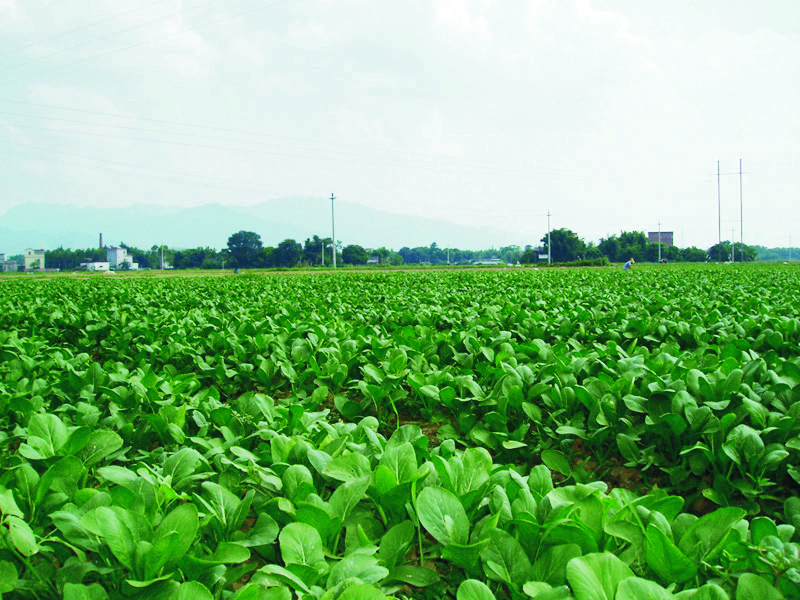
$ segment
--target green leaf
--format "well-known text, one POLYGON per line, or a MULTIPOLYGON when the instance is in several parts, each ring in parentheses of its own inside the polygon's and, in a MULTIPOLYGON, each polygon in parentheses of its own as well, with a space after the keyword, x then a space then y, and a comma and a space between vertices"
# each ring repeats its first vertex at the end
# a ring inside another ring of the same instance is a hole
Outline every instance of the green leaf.
POLYGON ((375 556, 357 553, 346 556, 332 567, 327 583, 327 588, 329 589, 348 579, 355 579, 368 584, 375 584, 382 580, 389 574, 389 570, 382 566, 378 566, 378 560, 375 556))
POLYGON ((566 581, 566 567, 571 559, 581 556, 581 548, 576 544, 559 544, 547 548, 538 558, 533 564, 532 579, 536 581, 546 582, 551 585, 556 586, 563 585, 566 581))
POLYGON ((381 540, 378 554, 381 560, 387 567, 391 568, 403 559, 414 539, 416 530, 412 521, 406 520, 394 526, 384 534, 381 540))
POLYGON ((37 450, 46 458, 55 456, 67 441, 68 435, 66 426, 59 417, 50 413, 45 414, 37 414, 32 417, 28 425, 28 443, 37 450))
POLYGON ((137 513, 132 513, 118 507, 109 508, 105 507, 100 507, 85 515, 81 520, 85 527, 97 535, 103 537, 111 551, 124 567, 130 570, 134 570, 133 559, 137 544, 141 539, 140 533, 144 529, 148 529, 148 524, 144 521, 144 517, 137 513))
POLYGON ((18 573, 14 564, 7 561, 0 561, 0 594, 11 592, 15 589, 18 581, 18 573))
POLYGON ((0 486, 0 513, 7 516, 23 517, 23 514, 16 503, 12 490, 0 486))
POLYGON ((732 507, 725 507, 699 518, 690 525, 681 538, 678 547, 689 558, 703 559, 713 552, 731 531, 732 527, 746 516, 746 511, 740 508, 732 507))
POLYGON ((121 437, 112 431, 102 430, 92 432, 86 444, 78 455, 83 461, 86 466, 94 465, 122 447, 123 441, 121 437))
POLYGON ((400 582, 417 587, 426 587, 438 582, 440 578, 437 572, 426 567, 404 565, 395 568, 387 575, 385 581, 390 582, 394 581, 400 582))
POLYGON ((160 539, 164 536, 174 532, 179 533, 179 542, 173 549, 173 553, 168 562, 175 562, 187 552, 194 542, 199 526, 199 520, 197 508, 194 504, 187 503, 180 505, 168 513, 162 520, 154 534, 153 543, 157 545, 160 539))
POLYGON ((276 587, 270 588, 252 583, 248 583, 237 591, 229 600, 292 600, 292 595, 288 587, 276 587))
POLYGON ((368 458, 362 454, 358 453, 348 453, 334 458, 328 463, 323 470, 323 474, 336 480, 345 482, 366 476, 370 476, 372 472, 368 458))
POLYGON ((478 580, 472 579, 467 579, 460 584, 458 589, 456 599, 459 600, 495 600, 495 596, 489 588, 485 584, 478 580))
POLYGON ((567 579, 575 595, 576 600, 614 600, 619 584, 626 578, 633 577, 633 573, 629 567, 616 556, 607 552, 602 553, 594 553, 572 559, 568 564, 566 569, 567 579))
POLYGON ((673 594, 654 582, 636 577, 630 577, 620 582, 616 596, 616 600, 672 600, 673 594))
POLYGON ((246 534, 247 538, 234 540, 241 545, 247 547, 254 547, 267 546, 271 544, 277 539, 279 531, 279 527, 276 521, 267 513, 261 513, 258 517, 255 524, 246 534))
POLYGON ((214 552, 210 556, 206 557, 207 561, 220 564, 236 564, 246 562, 251 556, 249 549, 240 544, 236 543, 222 542, 216 547, 214 552))
POLYGON ((342 593, 337 600, 386 600, 387 597, 377 589, 371 585, 363 583, 357 583, 346 588, 342 593))
POLYGON ((571 473, 571 469, 568 461, 564 454, 556 450, 549 449, 542 451, 541 456, 542 461, 548 468, 561 474, 567 478, 571 473))
POLYGON ((739 579, 736 591, 736 600, 783 600, 783 594, 776 589, 765 579, 753 573, 745 573, 739 579))
POLYGON ((173 600, 213 600, 213 596, 205 585, 194 581, 182 583, 172 596, 173 600))
POLYGON ((64 600, 105 600, 109 597, 106 591, 99 583, 93 583, 88 585, 80 583, 67 583, 64 585, 63 596, 64 600))
POLYGON ((444 488, 436 487, 426 487, 419 494, 417 498, 418 517, 425 529, 440 543, 444 545, 452 544, 467 545, 469 533, 469 521, 465 511, 458 497, 444 488))
POLYGON ((314 567, 317 563, 324 561, 323 545, 321 537, 317 530, 309 525, 295 522, 284 527, 279 536, 279 544, 282 558, 285 564, 296 564, 314 567))
POLYGON ((370 483, 370 476, 365 476, 358 479, 352 480, 344 483, 336 489, 329 499, 329 503, 334 515, 339 517, 344 523, 350 513, 365 495, 370 483))
POLYGON ((418 477, 416 455, 412 444, 408 442, 404 442, 399 445, 387 445, 383 455, 378 465, 385 467, 393 476, 392 482, 394 486, 414 481, 418 477))
POLYGON ((36 541, 35 536, 28 523, 15 516, 7 516, 6 523, 9 529, 8 537, 11 542, 18 552, 24 556, 29 557, 35 554, 39 551, 39 547, 36 541))
POLYGON ((648 565, 658 576, 666 584, 686 582, 695 577, 697 573, 697 569, 694 563, 688 559, 680 549, 655 525, 649 524, 646 530, 646 560, 648 565))
POLYGON ((489 533, 489 542, 481 551, 480 555, 484 565, 484 570, 490 579, 502 581, 514 589, 519 589, 524 582, 532 578, 532 567, 528 557, 519 541, 510 534, 502 530, 492 529, 489 533))

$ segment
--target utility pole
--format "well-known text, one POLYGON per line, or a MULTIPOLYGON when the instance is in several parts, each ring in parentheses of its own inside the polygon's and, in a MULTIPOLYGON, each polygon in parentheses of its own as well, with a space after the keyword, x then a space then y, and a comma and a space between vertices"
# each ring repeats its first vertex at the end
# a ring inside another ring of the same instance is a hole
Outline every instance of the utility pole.
POLYGON ((550 224, 550 217, 551 215, 548 209, 547 217, 548 221, 547 228, 548 250, 548 265, 552 264, 552 257, 551 259, 552 251, 551 247, 550 224))
POLYGON ((740 157, 740 168, 739 172, 740 186, 740 240, 741 262, 745 261, 744 255, 743 232, 743 211, 742 188, 742 160, 740 157))
POLYGON ((334 207, 334 203, 335 197, 333 193, 331 195, 331 204, 332 226, 332 247, 333 261, 333 265, 334 271, 336 268, 336 247, 335 230, 334 207))
POLYGON ((161 248, 161 270, 164 270, 164 253, 163 255, 164 250, 164 246, 162 243, 161 248))
POLYGON ((734 263, 735 261, 735 247, 734 228, 732 228, 731 231, 731 262, 734 263))
POLYGON ((321 239, 321 266, 324 267, 324 248, 325 246, 324 239, 321 239))
POLYGON ((718 160, 718 220, 718 262, 721 262, 722 255, 721 238, 721 202, 720 179, 720 161, 718 160))
POLYGON ((658 253, 659 263, 661 263, 661 257, 662 259, 661 252, 661 224, 659 219, 658 226, 658 253))

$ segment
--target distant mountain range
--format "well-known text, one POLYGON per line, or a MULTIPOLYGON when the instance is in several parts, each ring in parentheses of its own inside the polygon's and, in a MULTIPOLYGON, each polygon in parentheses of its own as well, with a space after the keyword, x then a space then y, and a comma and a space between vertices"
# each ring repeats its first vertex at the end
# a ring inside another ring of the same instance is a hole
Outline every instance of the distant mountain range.
MULTIPOLYGON (((141 248, 162 244, 175 248, 206 246, 220 249, 226 246, 228 237, 239 230, 253 231, 259 234, 265 246, 276 245, 287 237, 302 242, 315 234, 330 238, 331 228, 330 203, 324 200, 304 198, 284 198, 247 206, 225 206, 218 204, 206 204, 189 208, 142 204, 113 208, 80 207, 60 204, 26 203, 15 206, 0 217, 0 251, 10 255, 22 253, 25 248, 81 248, 98 247, 101 232, 106 246, 125 244, 141 248)), ((358 244, 368 248, 385 247, 397 250, 404 246, 428 246, 434 241, 441 247, 480 249, 522 243, 522 234, 495 229, 470 227, 422 216, 398 214, 337 200, 335 207, 336 237, 343 245, 358 244)))

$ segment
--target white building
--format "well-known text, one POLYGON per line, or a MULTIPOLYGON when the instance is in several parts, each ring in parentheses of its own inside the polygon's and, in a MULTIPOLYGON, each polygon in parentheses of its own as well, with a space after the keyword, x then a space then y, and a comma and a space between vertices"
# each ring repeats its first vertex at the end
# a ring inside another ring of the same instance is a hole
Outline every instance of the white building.
POLYGON ((33 249, 29 248, 25 250, 24 257, 24 267, 26 271, 35 270, 45 270, 45 249, 33 249))
POLYGON ((109 262, 95 261, 97 262, 85 262, 80 264, 80 267, 88 271, 108 271, 110 267, 109 262))
POLYGON ((126 248, 118 247, 107 247, 107 262, 110 269, 121 270, 126 268, 133 270, 138 270, 138 263, 132 261, 132 257, 129 256, 126 248), (127 267, 123 265, 127 263, 127 267))

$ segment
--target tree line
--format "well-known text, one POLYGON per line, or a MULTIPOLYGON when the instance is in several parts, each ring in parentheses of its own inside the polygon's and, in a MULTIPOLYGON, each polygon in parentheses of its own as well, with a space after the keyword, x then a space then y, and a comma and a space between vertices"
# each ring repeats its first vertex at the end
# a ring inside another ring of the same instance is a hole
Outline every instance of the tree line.
MULTIPOLYGON (((561 228, 544 235, 538 247, 513 245, 481 250, 470 250, 440 247, 434 242, 430 246, 404 247, 397 251, 385 248, 370 249, 354 244, 343 246, 339 241, 334 245, 329 237, 312 236, 301 243, 293 239, 286 239, 274 246, 264 246, 259 233, 243 230, 230 235, 226 247, 220 250, 204 247, 178 250, 155 245, 146 250, 122 244, 141 269, 160 268, 162 256, 166 265, 176 269, 269 268, 289 268, 297 266, 333 266, 334 251, 337 265, 465 264, 490 259, 505 263, 529 264, 547 260, 548 244, 552 245, 551 259, 555 264, 579 261, 610 262, 625 262, 632 258, 638 262, 655 262, 661 259, 672 262, 728 261, 734 252, 736 261, 752 261, 767 256, 774 261, 788 255, 788 249, 774 249, 723 242, 705 250, 695 247, 682 248, 664 243, 651 242, 642 231, 625 231, 601 239, 598 244, 587 243, 570 229, 561 228)), ((48 267, 69 270, 78 269, 81 263, 107 260, 105 249, 58 249, 46 252, 45 261, 48 267)))

